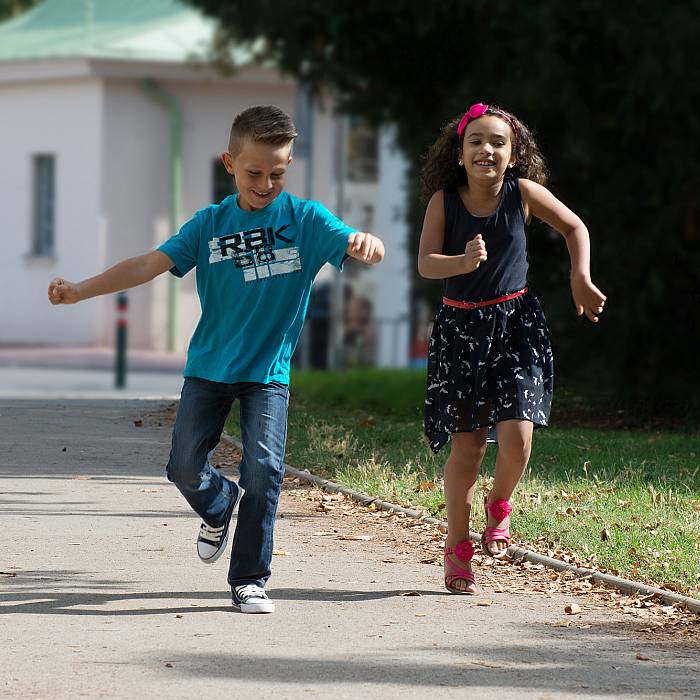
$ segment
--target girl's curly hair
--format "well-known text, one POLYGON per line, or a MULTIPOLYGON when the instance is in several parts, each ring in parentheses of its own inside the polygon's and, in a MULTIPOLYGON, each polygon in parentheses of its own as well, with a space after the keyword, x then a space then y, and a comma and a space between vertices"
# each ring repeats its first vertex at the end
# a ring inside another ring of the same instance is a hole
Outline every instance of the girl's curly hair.
MULTIPOLYGON (((427 202, 435 192, 444 189, 454 189, 468 184, 467 175, 464 167, 459 165, 458 161, 466 129, 458 136, 457 127, 463 115, 459 115, 444 126, 441 134, 427 152, 420 179, 422 199, 427 202)), ((545 161, 531 132, 526 125, 510 113, 491 104, 484 114, 498 116, 508 123, 513 133, 513 150, 515 157, 515 164, 509 172, 515 177, 529 179, 546 186, 548 175, 545 161)))

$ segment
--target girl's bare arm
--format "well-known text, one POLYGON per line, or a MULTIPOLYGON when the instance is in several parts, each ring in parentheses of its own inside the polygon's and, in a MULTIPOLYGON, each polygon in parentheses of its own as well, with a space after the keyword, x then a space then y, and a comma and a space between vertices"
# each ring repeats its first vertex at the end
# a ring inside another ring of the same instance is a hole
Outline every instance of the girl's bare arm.
POLYGON ((565 239, 571 262, 571 285, 574 301, 578 315, 584 314, 594 323, 599 320, 597 314, 602 312, 607 297, 592 283, 590 273, 590 240, 588 230, 580 218, 543 186, 529 180, 520 179, 520 187, 527 218, 531 214, 549 225, 562 235, 565 239))
POLYGON ((438 191, 431 198, 427 207, 421 234, 418 261, 418 271, 422 277, 430 279, 442 279, 472 272, 487 258, 485 243, 480 234, 467 243, 463 254, 449 256, 442 253, 444 241, 444 230, 445 224, 443 191, 438 191))

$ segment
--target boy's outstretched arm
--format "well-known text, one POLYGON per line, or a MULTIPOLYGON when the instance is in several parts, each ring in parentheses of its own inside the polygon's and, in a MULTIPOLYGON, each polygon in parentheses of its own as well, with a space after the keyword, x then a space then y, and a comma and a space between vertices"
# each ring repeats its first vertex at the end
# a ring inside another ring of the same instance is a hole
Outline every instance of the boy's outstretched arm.
POLYGON ((359 232, 349 234, 348 242, 348 246, 346 250, 346 254, 356 259, 369 264, 375 264, 381 262, 384 257, 385 251, 383 243, 379 238, 369 233, 359 232))
POLYGON ((149 281, 173 267, 173 263, 167 255, 157 250, 142 255, 127 259, 118 263, 100 274, 77 283, 71 282, 62 278, 54 278, 50 283, 48 289, 48 299, 53 304, 71 304, 97 296, 111 293, 134 287, 149 281))

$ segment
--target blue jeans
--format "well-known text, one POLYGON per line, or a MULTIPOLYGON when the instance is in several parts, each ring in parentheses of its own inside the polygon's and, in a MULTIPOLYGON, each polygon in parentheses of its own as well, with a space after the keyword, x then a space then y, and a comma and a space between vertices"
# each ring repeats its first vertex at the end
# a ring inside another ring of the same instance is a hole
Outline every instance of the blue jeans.
POLYGON ((286 440, 289 391, 287 386, 276 382, 266 384, 245 382, 229 384, 188 377, 184 383, 172 438, 172 445, 166 476, 174 483, 197 514, 210 525, 216 527, 222 524, 236 494, 235 487, 209 462, 211 453, 219 442, 227 416, 235 399, 239 400, 243 450, 239 482, 246 491, 238 510, 228 577, 230 586, 252 583, 264 586, 271 573, 270 568, 273 546, 273 529, 284 472, 283 460, 286 440))

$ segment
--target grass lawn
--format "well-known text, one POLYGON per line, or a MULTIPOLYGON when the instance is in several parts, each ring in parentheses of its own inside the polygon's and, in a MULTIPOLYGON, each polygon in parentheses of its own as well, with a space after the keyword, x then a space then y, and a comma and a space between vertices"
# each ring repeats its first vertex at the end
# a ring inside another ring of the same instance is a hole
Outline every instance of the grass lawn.
MULTIPOLYGON (((513 534, 517 540, 556 556, 573 555, 580 564, 593 565, 623 576, 700 596, 700 433, 687 428, 671 430, 648 426, 626 427, 625 411, 596 397, 587 396, 585 389, 556 390, 551 427, 536 431, 531 462, 513 498, 513 534)), ((422 436, 422 408, 425 375, 420 371, 362 370, 339 373, 295 373, 292 378, 288 441, 286 462, 395 503, 422 508, 443 519, 442 468, 449 446, 435 457, 422 436)), ((489 487, 497 447, 490 445, 479 482, 483 491, 489 487)), ((483 529, 482 507, 477 507, 472 529, 483 529)), ((235 412, 227 423, 230 434, 239 434, 235 412)))

